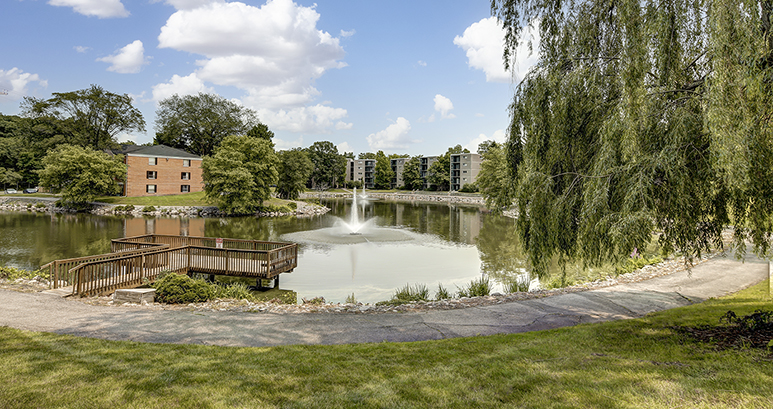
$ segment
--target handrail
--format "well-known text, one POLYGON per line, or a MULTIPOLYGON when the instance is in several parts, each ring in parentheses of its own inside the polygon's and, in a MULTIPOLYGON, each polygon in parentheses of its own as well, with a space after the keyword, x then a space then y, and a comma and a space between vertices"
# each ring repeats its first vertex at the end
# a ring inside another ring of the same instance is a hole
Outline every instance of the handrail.
POLYGON ((130 250, 103 254, 91 256, 85 256, 67 259, 55 260, 40 267, 40 270, 47 268, 49 269, 49 279, 53 288, 58 289, 63 278, 66 283, 73 283, 73 275, 68 274, 66 278, 60 275, 61 267, 66 268, 68 273, 71 269, 69 265, 78 265, 75 263, 92 261, 107 260, 121 256, 153 251, 160 249, 169 248, 168 244, 153 244, 153 247, 130 250), (53 275, 52 273, 53 266, 53 275))
POLYGON ((151 246, 147 248, 119 251, 108 254, 52 262, 58 279, 59 267, 82 261, 66 271, 73 286, 72 294, 78 294, 82 296, 98 294, 141 284, 144 279, 155 279, 162 270, 188 273, 196 271, 207 274, 230 275, 271 279, 285 272, 291 272, 297 265, 298 244, 283 242, 268 242, 238 239, 223 239, 223 247, 215 247, 215 238, 190 236, 156 235, 152 234, 111 240, 111 248, 116 249, 125 244, 141 244, 151 246), (227 244, 236 244, 244 248, 227 247, 227 244))

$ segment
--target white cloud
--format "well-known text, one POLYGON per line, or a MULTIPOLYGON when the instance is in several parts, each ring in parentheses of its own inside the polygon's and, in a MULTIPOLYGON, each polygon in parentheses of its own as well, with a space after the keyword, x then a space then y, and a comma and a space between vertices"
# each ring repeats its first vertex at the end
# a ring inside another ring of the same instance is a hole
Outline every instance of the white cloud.
POLYGON ((340 108, 335 108, 324 105, 318 104, 313 106, 274 110, 268 109, 257 109, 258 116, 261 121, 273 129, 302 133, 327 133, 331 128, 340 129, 349 129, 354 125, 340 121, 348 115, 347 110, 340 108))
MULTIPOLYGON (((441 114, 441 119, 451 119, 455 118, 455 115, 449 112, 454 109, 453 104, 449 98, 445 97, 438 93, 434 98, 434 109, 441 114)), ((430 122, 434 121, 434 113, 430 118, 430 122)))
POLYGON ((498 143, 504 143, 506 140, 505 130, 498 130, 493 133, 491 137, 487 137, 486 135, 481 133, 478 137, 475 138, 465 145, 464 148, 468 149, 471 152, 477 152, 478 146, 481 143, 488 140, 492 140, 498 143))
POLYGON ((6 71, 0 69, 0 90, 7 90, 10 98, 21 99, 27 92, 27 85, 33 82, 37 82, 41 87, 47 87, 47 81, 41 80, 38 74, 26 73, 15 67, 6 71))
POLYGON ((539 47, 539 39, 538 22, 533 24, 534 29, 527 28, 522 35, 522 43, 518 48, 516 58, 511 65, 513 73, 509 73, 505 71, 502 57, 504 48, 504 38, 505 32, 495 17, 489 17, 472 24, 464 31, 463 35, 454 37, 454 44, 466 51, 469 67, 482 70, 486 75, 487 82, 509 82, 513 80, 517 82, 521 80, 531 66, 537 62, 537 51, 539 47), (532 40, 534 52, 531 56, 527 45, 528 40, 532 40))
POLYGON ((340 36, 345 38, 353 36, 356 32, 357 31, 353 29, 348 31, 342 30, 340 32, 340 36))
POLYGON ((88 16, 95 16, 99 18, 128 17, 130 13, 125 9, 121 1, 122 0, 49 0, 48 4, 55 6, 71 7, 78 13, 88 16))
POLYGON ((343 142, 335 146, 338 148, 338 152, 342 154, 346 152, 354 152, 354 149, 347 143, 349 142, 343 142))
POLYGON ((304 147, 303 136, 300 136, 297 140, 293 141, 286 141, 278 138, 274 138, 273 141, 275 145, 277 150, 288 150, 300 147, 304 147))
POLYGON ((120 73, 138 73, 143 65, 148 64, 147 59, 144 55, 144 48, 143 43, 139 40, 135 40, 135 41, 118 50, 113 55, 97 59, 97 61, 105 62, 111 64, 107 71, 110 71, 120 73))
MULTIPOLYGON (((224 3, 224 0, 166 0, 165 3, 172 6, 178 10, 188 10, 195 9, 208 4, 215 3, 224 3)), ((155 0, 154 3, 162 0, 155 0)))
POLYGON ((91 49, 90 47, 82 46, 74 46, 76 47, 72 47, 79 53, 85 53, 91 49))
POLYGON ((153 88, 153 100, 159 101, 177 94, 181 96, 188 95, 193 95, 200 92, 209 93, 215 93, 214 89, 205 86, 204 82, 202 81, 194 73, 185 77, 181 77, 177 75, 173 75, 172 79, 167 83, 156 84, 153 88))
POLYGON ((403 117, 399 117, 396 122, 389 126, 385 129, 374 134, 370 134, 367 138, 370 150, 374 151, 381 150, 391 151, 396 150, 406 149, 408 145, 416 141, 411 140, 408 134, 411 128, 409 121, 403 117))
MULTIPOLYGON (((351 124, 335 120, 346 117, 346 110, 318 104, 310 106, 320 93, 312 84, 328 70, 347 66, 341 60, 345 54, 338 39, 315 27, 320 16, 313 7, 298 6, 291 0, 270 0, 259 8, 239 2, 180 0, 166 0, 180 9, 169 17, 158 38, 160 47, 201 55, 206 57, 196 62, 199 68, 192 74, 201 81, 224 86, 233 86, 248 92, 243 99, 245 105, 257 110, 268 125, 271 120, 283 129, 292 129, 298 132, 318 131, 324 128, 348 129, 351 124), (289 118, 301 120, 300 124, 290 124, 289 118)), ((350 35, 354 31, 341 34, 350 35)))
POLYGON ((426 67, 427 65, 428 64, 424 61, 420 60, 416 63, 419 63, 417 64, 423 67, 426 67))

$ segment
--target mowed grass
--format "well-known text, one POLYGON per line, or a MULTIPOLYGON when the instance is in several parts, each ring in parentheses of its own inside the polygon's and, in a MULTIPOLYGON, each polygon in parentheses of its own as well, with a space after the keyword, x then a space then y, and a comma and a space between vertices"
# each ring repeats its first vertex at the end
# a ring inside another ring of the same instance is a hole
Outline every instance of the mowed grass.
POLYGON ((409 343, 385 343, 332 346, 295 346, 264 348, 240 348, 105 341, 0 328, 0 408, 59 407, 110 408, 271 407, 392 407, 667 408, 773 408, 773 362, 769 351, 743 349, 717 350, 711 345, 697 343, 671 328, 682 325, 715 324, 728 309, 744 315, 758 309, 772 309, 767 282, 733 296, 651 315, 641 319, 580 326, 540 332, 409 343))

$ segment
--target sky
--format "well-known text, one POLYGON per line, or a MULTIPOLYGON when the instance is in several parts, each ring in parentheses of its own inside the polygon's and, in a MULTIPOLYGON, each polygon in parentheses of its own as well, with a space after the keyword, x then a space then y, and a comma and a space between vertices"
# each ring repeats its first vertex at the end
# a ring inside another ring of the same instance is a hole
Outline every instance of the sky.
POLYGON ((537 58, 524 49, 519 51, 513 72, 504 71, 502 60, 504 31, 490 15, 489 0, 422 0, 378 2, 363 0, 241 0, 2 0, 0 36, 6 39, 0 47, 0 114, 18 115, 23 97, 50 98, 52 93, 75 91, 96 84, 113 93, 130 95, 147 122, 146 132, 118 136, 119 141, 152 142, 155 132, 155 113, 158 101, 176 94, 215 93, 256 111, 260 120, 274 132, 277 149, 307 147, 317 141, 332 141, 341 152, 383 152, 416 155, 437 155, 458 144, 474 152, 483 140, 504 141, 514 87, 537 58))

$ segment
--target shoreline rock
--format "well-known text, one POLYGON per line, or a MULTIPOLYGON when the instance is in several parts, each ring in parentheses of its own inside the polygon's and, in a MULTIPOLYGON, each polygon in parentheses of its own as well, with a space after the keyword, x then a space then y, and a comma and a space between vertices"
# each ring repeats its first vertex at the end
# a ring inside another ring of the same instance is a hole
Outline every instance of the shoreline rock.
MULTIPOLYGON (((243 300, 218 299, 207 302, 181 305, 156 303, 150 304, 115 304, 110 296, 74 299, 90 305, 137 308, 156 310, 170 310, 200 312, 204 311, 217 312, 273 313, 282 314, 315 313, 337 313, 360 314, 425 312, 429 311, 471 308, 548 297, 563 294, 588 291, 626 283, 638 282, 683 271, 688 268, 683 257, 669 259, 654 265, 649 265, 627 274, 563 288, 504 294, 493 294, 488 296, 455 298, 436 301, 420 301, 397 305, 379 305, 368 303, 328 303, 312 302, 300 304, 283 304, 275 301, 261 302, 254 302, 243 300)), ((695 260, 693 267, 723 254, 715 253, 695 260)))

